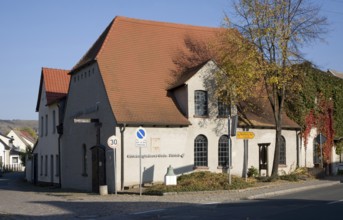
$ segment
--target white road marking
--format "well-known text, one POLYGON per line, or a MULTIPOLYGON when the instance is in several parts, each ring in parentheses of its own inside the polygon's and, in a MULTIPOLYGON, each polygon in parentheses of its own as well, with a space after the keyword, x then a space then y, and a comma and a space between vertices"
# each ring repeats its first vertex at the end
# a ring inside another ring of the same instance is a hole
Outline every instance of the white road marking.
POLYGON ((153 210, 145 211, 141 212, 133 213, 133 215, 137 215, 150 213, 157 212, 165 210, 166 209, 155 209, 157 210, 153 210))
POLYGON ((342 200, 339 200, 327 203, 327 205, 329 205, 338 203, 343 202, 343 198, 342 200))

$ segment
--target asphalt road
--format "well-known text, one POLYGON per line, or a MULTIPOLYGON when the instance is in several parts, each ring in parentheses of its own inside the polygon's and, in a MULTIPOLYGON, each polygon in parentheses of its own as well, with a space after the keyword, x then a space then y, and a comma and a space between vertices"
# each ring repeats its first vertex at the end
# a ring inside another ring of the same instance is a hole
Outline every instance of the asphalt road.
POLYGON ((318 219, 343 219, 343 188, 341 184, 333 186, 319 189, 300 192, 262 200, 252 200, 240 201, 233 203, 227 203, 200 205, 192 205, 140 213, 135 213, 129 216, 130 219, 242 219, 246 220, 259 219, 273 219, 282 220, 309 219, 313 220, 318 219))
MULTIPOLYGON (((69 192, 64 190, 47 187, 38 187, 23 181, 23 173, 8 173, 0 179, 0 219, 95 219, 99 220, 110 219, 200 219, 273 219, 342 219, 343 193, 343 185, 338 183, 330 187, 321 188, 316 190, 311 190, 275 197, 262 197, 269 199, 253 200, 232 200, 233 197, 242 198, 250 198, 244 196, 254 195, 279 189, 279 187, 250 190, 242 192, 205 192, 164 196, 115 195, 103 196, 81 192, 69 192)), ((321 182, 312 181, 284 186, 287 190, 289 186, 310 187, 321 182)))

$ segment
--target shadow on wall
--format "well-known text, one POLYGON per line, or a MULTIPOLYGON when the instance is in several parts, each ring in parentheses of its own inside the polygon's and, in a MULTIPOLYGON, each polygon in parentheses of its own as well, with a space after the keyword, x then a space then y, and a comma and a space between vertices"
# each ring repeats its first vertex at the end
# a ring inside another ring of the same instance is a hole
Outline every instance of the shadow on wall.
POLYGON ((175 175, 179 175, 191 172, 193 171, 194 165, 192 164, 190 165, 184 166, 182 167, 174 168, 174 173, 175 175))
POLYGON ((154 169, 155 169, 154 165, 150 167, 147 167, 149 168, 144 167, 143 176, 143 183, 152 183, 154 179, 154 169))

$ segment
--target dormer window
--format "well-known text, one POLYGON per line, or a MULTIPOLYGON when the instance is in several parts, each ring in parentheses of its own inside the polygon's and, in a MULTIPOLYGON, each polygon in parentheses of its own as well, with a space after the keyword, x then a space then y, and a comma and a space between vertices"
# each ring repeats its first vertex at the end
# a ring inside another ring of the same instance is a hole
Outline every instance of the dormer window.
POLYGON ((195 93, 195 99, 194 97, 195 103, 195 116, 208 116, 208 103, 207 92, 202 90, 196 90, 195 93))

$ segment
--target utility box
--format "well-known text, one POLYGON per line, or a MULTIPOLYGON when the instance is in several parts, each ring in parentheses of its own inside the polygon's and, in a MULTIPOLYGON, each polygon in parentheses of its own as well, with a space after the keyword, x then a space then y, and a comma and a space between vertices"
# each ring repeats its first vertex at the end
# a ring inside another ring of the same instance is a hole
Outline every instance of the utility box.
POLYGON ((165 185, 177 185, 177 177, 174 173, 173 168, 172 169, 171 165, 167 168, 167 172, 164 179, 165 185))

